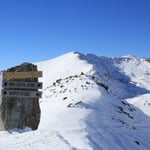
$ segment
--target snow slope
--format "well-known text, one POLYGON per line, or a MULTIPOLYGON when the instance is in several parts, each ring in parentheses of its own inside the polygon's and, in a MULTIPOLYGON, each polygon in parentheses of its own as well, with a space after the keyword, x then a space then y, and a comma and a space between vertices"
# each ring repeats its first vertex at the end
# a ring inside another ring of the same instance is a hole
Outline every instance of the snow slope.
POLYGON ((150 150, 150 78, 150 63, 143 58, 137 58, 133 56, 127 56, 116 58, 99 57, 92 54, 84 55, 76 52, 72 52, 51 60, 35 63, 38 65, 38 69, 43 71, 43 78, 39 79, 44 83, 43 96, 40 100, 41 114, 41 119, 38 130, 27 132, 20 130, 21 134, 16 130, 10 130, 11 134, 5 131, 0 133, 0 149, 5 150, 13 149, 24 150, 28 149, 31 150, 39 150, 43 149, 47 150, 51 149, 60 150, 126 150, 136 149, 137 150, 150 150))

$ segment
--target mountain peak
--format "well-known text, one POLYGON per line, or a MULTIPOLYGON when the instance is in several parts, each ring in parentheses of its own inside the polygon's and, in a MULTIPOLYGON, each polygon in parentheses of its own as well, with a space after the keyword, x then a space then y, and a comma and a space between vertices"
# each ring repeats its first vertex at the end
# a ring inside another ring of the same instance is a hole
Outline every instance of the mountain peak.
MULTIPOLYGON (((40 128, 41 129, 47 128, 47 122, 50 127, 58 131, 61 135, 66 140, 76 149, 91 149, 97 150, 102 149, 138 149, 139 144, 143 149, 149 149, 150 144, 147 145, 143 143, 143 138, 148 143, 150 136, 147 132, 148 128, 144 128, 138 126, 145 122, 147 126, 150 126, 150 120, 148 116, 150 113, 146 107, 148 107, 149 99, 150 83, 150 75, 149 66, 140 60, 136 60, 134 56, 127 56, 115 58, 110 58, 102 56, 97 56, 93 54, 82 54, 78 52, 73 52, 55 59, 49 64, 45 64, 46 68, 41 67, 40 69, 45 70, 46 74, 43 80, 45 84, 44 92, 45 98, 41 102, 41 108, 45 114, 42 118, 40 128), (48 72, 48 68, 56 68, 48 72), (138 102, 140 98, 142 102, 138 102), (107 144, 110 143, 111 147, 107 144), (143 112, 147 114, 146 116, 143 112)), ((40 64, 38 64, 39 68, 40 64)))
POLYGON ((104 56, 97 56, 93 54, 82 54, 78 52, 71 52, 50 60, 37 63, 38 69, 39 70, 43 71, 43 78, 40 79, 44 86, 42 90, 44 96, 40 99, 41 117, 39 127, 37 131, 19 135, 17 134, 10 135, 7 133, 0 133, 0 148, 7 147, 13 149, 26 149, 29 144, 31 149, 36 149, 38 144, 39 149, 45 149, 49 148, 59 150, 63 147, 65 150, 78 149, 98 150, 103 149, 109 150, 114 149, 118 150, 125 149, 142 149, 149 150, 150 146, 149 138, 150 139, 149 129, 150 123, 150 108, 150 64, 133 56, 129 56, 109 58, 104 56))

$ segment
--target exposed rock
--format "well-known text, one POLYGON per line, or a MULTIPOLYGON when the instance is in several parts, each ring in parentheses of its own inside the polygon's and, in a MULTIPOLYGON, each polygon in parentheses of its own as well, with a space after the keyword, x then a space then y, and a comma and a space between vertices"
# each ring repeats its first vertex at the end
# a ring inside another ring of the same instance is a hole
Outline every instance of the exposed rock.
MULTIPOLYGON (((37 129, 40 121, 40 113, 39 100, 38 98, 34 98, 22 97, 23 98, 17 97, 2 97, 1 111, 2 113, 2 120, 4 124, 4 127, 6 130, 14 128, 19 128, 24 129, 25 127, 29 127, 34 130, 37 129)), ((25 63, 21 65, 11 68, 6 71, 10 72, 14 72, 33 71, 37 71, 37 66, 29 63, 25 63)), ((32 82, 36 82, 39 80, 36 78, 28 78, 24 79, 13 79, 13 81, 23 81, 32 82)))
POLYGON ((146 61, 150 63, 150 58, 145 58, 146 61))
MULTIPOLYGON (((1 110, 0 113, 0 131, 3 131, 4 129, 4 125, 3 124, 1 110)), ((0 96, 0 104, 1 106, 2 99, 0 96)))

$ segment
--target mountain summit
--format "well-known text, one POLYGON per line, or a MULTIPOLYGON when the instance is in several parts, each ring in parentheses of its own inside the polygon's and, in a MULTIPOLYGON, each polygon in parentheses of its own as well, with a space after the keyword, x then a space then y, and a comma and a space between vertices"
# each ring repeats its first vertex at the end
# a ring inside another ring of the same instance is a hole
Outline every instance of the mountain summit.
POLYGON ((85 55, 77 52, 72 52, 51 60, 35 63, 38 67, 38 70, 43 70, 43 78, 40 80, 44 83, 43 92, 43 96, 40 100, 41 115, 40 124, 37 131, 26 132, 21 134, 12 130, 11 134, 4 131, 0 133, 0 149, 10 150, 23 149, 34 149, 39 150, 43 149, 48 150, 48 149, 61 150, 61 149, 68 150, 124 150, 131 149, 142 150, 140 149, 149 150, 150 148, 150 66, 149 59, 143 58, 137 58, 134 56, 117 57, 111 58, 89 54, 85 55))

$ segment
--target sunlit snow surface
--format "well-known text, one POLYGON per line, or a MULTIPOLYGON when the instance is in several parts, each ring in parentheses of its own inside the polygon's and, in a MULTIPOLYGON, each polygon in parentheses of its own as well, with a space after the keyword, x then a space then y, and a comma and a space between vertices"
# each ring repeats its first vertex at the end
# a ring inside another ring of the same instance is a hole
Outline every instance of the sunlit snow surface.
POLYGON ((78 53, 69 53, 51 60, 37 63, 39 70, 43 71, 43 78, 39 79, 44 83, 43 92, 43 96, 40 100, 41 114, 41 120, 37 131, 31 131, 27 128, 23 130, 10 130, 9 132, 3 131, 0 134, 0 150, 42 150, 40 149, 49 150, 118 150, 150 150, 150 64, 143 58, 137 58, 133 56, 127 56, 116 58, 99 57, 91 54, 85 55, 78 53))

